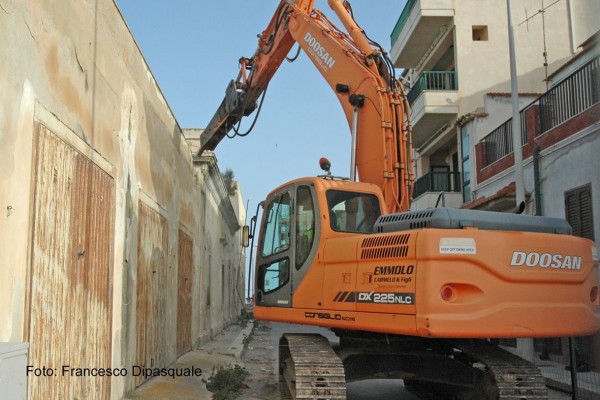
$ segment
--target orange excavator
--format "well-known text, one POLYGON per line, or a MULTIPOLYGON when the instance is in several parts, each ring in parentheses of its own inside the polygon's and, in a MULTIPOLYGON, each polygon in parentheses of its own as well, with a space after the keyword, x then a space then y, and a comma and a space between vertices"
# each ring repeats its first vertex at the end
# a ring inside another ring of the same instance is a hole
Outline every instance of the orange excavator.
POLYGON ((201 151, 214 149, 224 136, 257 108, 268 83, 295 44, 303 50, 335 92, 348 119, 352 137, 351 179, 332 177, 328 160, 321 159, 324 175, 294 180, 273 190, 264 202, 255 263, 254 314, 257 319, 329 327, 340 339, 334 348, 324 336, 288 333, 280 339, 279 373, 285 394, 297 399, 346 399, 346 382, 371 378, 401 378, 408 389, 427 398, 486 399, 547 399, 545 380, 535 365, 498 347, 496 339, 558 337, 587 335, 598 331, 600 318, 598 271, 599 259, 594 242, 573 236, 566 221, 555 218, 443 208, 409 212, 413 179, 408 102, 385 51, 356 24, 348 1, 329 0, 329 4, 346 30, 340 30, 314 6, 314 0, 282 0, 266 30, 259 36, 258 49, 251 58, 242 58, 239 76, 228 85, 223 102, 201 136, 201 151))

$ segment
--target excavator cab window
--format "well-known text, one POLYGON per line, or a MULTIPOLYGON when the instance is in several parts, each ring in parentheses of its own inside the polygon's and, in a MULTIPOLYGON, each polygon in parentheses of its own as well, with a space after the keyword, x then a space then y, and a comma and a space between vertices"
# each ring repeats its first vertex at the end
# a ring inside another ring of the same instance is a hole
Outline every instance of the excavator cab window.
POLYGON ((315 228, 315 213, 314 204, 310 188, 307 186, 299 186, 297 190, 296 213, 296 250, 295 254, 296 262, 296 269, 299 269, 305 262, 310 252, 314 242, 315 228))
POLYGON ((333 190, 329 190, 326 194, 330 217, 330 223, 332 230, 340 232, 353 232, 370 233, 374 232, 374 223, 381 214, 381 209, 378 198, 374 194, 347 191, 333 190))
POLYGON ((260 282, 259 289, 265 294, 273 292, 280 288, 288 282, 290 277, 290 272, 289 259, 284 257, 284 259, 278 260, 268 265, 264 265, 259 268, 259 277, 260 275, 259 284, 260 282))
POLYGON ((261 253, 264 258, 274 254, 282 252, 288 249, 290 244, 291 203, 291 198, 290 194, 286 192, 281 195, 270 203, 267 208, 267 219, 266 224, 263 230, 263 237, 261 253))

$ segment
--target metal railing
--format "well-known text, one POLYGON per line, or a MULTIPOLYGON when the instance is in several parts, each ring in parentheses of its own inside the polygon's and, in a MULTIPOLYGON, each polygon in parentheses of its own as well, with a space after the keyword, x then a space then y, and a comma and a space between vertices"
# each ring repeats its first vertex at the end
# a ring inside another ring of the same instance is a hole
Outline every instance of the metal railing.
POLYGON ((425 90, 458 90, 456 71, 426 71, 421 74, 407 95, 408 100, 412 104, 421 93, 425 90))
POLYGON ((461 183, 461 172, 431 171, 415 180, 413 197, 416 198, 422 194, 428 192, 461 192, 462 188, 461 183))
POLYGON ((600 58, 596 58, 585 65, 576 71, 567 78, 549 90, 536 101, 539 108, 539 120, 540 130, 539 135, 561 124, 569 119, 599 102, 600 98, 600 58))
MULTIPOLYGON (((596 58, 579 69, 521 110, 519 115, 522 140, 522 144, 526 145, 529 129, 534 136, 541 135, 572 118, 596 104, 600 101, 600 58, 596 58), (527 123, 526 115, 531 115, 531 123, 527 123)), ((513 152, 512 135, 512 117, 482 139, 485 150, 485 166, 490 165, 513 152)))
MULTIPOLYGON (((484 138, 482 140, 485 144, 485 155, 486 165, 489 165, 513 152, 512 131, 512 118, 510 118, 484 138)), ((521 134, 521 144, 524 145, 527 143, 527 131, 525 125, 524 110, 520 110, 521 134)))
POLYGON ((408 18, 413 7, 417 0, 408 0, 395 26, 390 36, 391 40, 391 45, 393 46, 398 37, 408 18))

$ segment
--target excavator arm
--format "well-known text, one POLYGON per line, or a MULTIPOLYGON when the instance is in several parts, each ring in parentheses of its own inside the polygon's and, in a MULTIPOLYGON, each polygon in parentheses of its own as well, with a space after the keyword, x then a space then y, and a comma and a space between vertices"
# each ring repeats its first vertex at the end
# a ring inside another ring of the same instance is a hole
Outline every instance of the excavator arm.
POLYGON ((375 184, 382 189, 387 212, 408 211, 412 193, 413 181, 408 103, 400 85, 394 77, 393 69, 381 47, 368 39, 364 32, 354 21, 349 4, 340 0, 329 0, 329 5, 345 27, 346 33, 341 30, 317 9, 313 8, 314 0, 282 0, 267 28, 259 37, 258 48, 252 58, 240 58, 240 71, 236 79, 229 83, 222 103, 201 136, 200 153, 205 150, 213 150, 224 136, 239 123, 242 118, 251 114, 257 107, 258 100, 265 91, 269 82, 295 43, 301 47, 338 97, 348 121, 353 135, 353 161, 361 181, 375 184))

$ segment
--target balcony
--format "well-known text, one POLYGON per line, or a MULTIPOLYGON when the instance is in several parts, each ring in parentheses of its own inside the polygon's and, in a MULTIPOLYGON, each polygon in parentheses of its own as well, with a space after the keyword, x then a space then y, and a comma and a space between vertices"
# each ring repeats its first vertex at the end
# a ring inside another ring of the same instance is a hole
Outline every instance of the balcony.
MULTIPOLYGON (((600 58, 595 58, 565 79, 520 111, 520 125, 523 159, 530 158, 536 145, 545 148, 554 144, 577 132, 586 126, 598 120, 600 113, 600 82, 598 78, 600 70, 600 58)), ((477 173, 478 182, 482 182, 513 165, 512 118, 499 126, 485 137, 476 145, 477 173)))
POLYGON ((432 171, 422 176, 415 181, 413 197, 416 198, 426 192, 461 192, 461 176, 460 172, 432 171))
POLYGON ((411 119, 413 126, 413 146, 417 148, 421 147, 432 135, 451 120, 456 118, 458 114, 458 107, 457 103, 458 95, 458 86, 456 72, 452 71, 428 71, 421 74, 407 96, 411 105, 411 119))
POLYGON ((414 184, 413 203, 410 208, 414 210, 421 209, 432 208, 437 205, 442 207, 442 202, 437 204, 441 192, 444 192, 443 196, 444 206, 457 208, 461 206, 463 202, 461 180, 461 172, 432 171, 417 179, 414 184))
POLYGON ((443 29, 451 24, 454 16, 454 0, 408 0, 403 11, 400 16, 391 35, 391 59, 397 67, 410 68, 414 68, 418 63, 440 34, 443 29))
POLYGON ((414 101, 422 92, 426 90, 449 91, 456 91, 458 87, 456 73, 453 71, 429 71, 421 74, 409 92, 407 96, 410 103, 412 105, 414 101))

